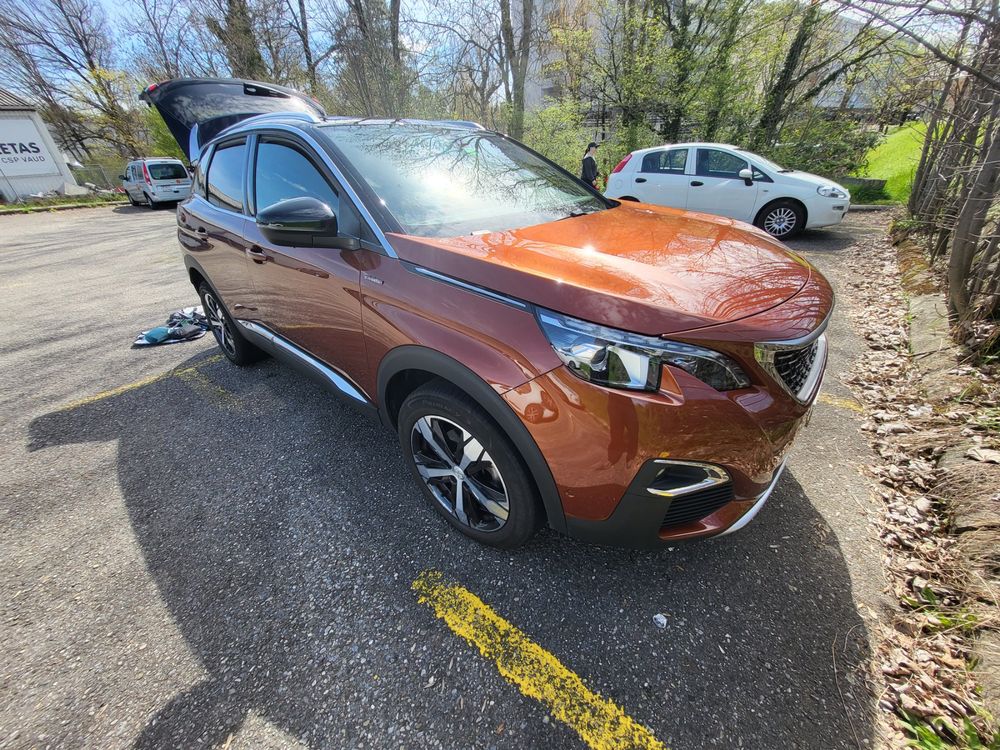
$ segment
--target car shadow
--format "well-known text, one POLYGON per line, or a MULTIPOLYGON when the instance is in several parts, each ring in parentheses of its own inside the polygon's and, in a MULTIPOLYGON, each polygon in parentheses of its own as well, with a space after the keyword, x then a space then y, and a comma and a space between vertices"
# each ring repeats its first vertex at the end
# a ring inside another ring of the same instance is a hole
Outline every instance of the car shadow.
POLYGON ((837 253, 857 243, 858 239, 857 234, 840 227, 830 228, 805 230, 795 238, 785 241, 786 245, 794 250, 837 253))
POLYGON ((492 665, 480 659, 415 600, 410 584, 423 569, 434 568, 466 586, 677 750, 719 744, 731 747, 855 747, 872 738, 871 699, 861 675, 869 657, 866 629, 852 602, 850 578, 838 542, 793 475, 786 473, 772 499, 750 527, 738 535, 648 552, 597 547, 545 532, 514 553, 482 547, 452 531, 424 500, 400 457, 394 434, 272 361, 244 370, 201 354, 177 368, 178 376, 38 417, 30 424, 28 450, 92 441, 118 441, 117 478, 135 537, 166 608, 208 676, 159 708, 133 743, 137 747, 219 747, 253 711, 312 748, 355 746, 361 726, 375 739, 360 744, 424 746, 578 747, 576 735, 542 722, 546 709, 501 684, 492 665), (378 716, 394 717, 395 735, 378 734, 378 716), (448 689, 427 689, 427 673, 441 675, 448 689), (465 667, 455 672, 449 660, 458 651, 465 667), (666 614, 666 629, 652 624, 656 613, 666 614), (441 736, 453 725, 465 734, 441 736))

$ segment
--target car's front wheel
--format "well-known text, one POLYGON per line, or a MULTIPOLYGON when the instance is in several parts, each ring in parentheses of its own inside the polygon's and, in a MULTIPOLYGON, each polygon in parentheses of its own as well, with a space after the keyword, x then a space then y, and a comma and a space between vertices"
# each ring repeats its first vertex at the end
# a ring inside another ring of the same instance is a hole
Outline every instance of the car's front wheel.
POLYGON ((260 359, 264 355, 260 350, 244 338, 215 291, 207 283, 203 282, 199 285, 198 293, 202 301, 203 310, 215 338, 224 355, 233 363, 240 366, 246 366, 260 359))
POLYGON ((804 212, 800 206, 792 201, 780 200, 765 207, 758 216, 755 224, 773 236, 780 239, 789 239, 800 233, 804 227, 805 221, 804 212))
POLYGON ((528 541, 537 530, 541 518, 538 492, 514 445, 487 414, 462 392, 447 384, 436 382, 421 387, 408 396, 401 407, 398 422, 399 437, 404 454, 425 495, 439 512, 458 530, 481 543, 504 548, 518 547, 528 541))

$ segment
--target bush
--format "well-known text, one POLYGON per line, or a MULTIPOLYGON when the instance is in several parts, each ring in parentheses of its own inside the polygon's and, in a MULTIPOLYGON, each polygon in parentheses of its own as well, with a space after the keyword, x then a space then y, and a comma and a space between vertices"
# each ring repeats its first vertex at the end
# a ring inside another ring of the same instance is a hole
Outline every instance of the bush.
POLYGON ((625 127, 615 124, 610 127, 612 135, 601 142, 592 128, 588 128, 584 122, 584 112, 577 102, 567 99, 551 103, 548 107, 527 113, 523 140, 527 145, 574 174, 579 176, 587 144, 592 140, 600 143, 597 157, 599 176, 599 185, 603 186, 609 173, 626 154, 634 150, 658 144, 662 142, 653 130, 644 125, 625 127))

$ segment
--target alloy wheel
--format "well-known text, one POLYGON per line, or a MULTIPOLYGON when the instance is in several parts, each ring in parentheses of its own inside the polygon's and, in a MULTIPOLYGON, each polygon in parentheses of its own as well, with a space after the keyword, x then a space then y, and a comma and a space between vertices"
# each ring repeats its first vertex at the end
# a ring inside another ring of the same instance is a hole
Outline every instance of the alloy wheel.
POLYGON ((236 347, 233 335, 220 304, 211 292, 204 293, 205 313, 213 333, 220 347, 231 356, 236 356, 236 347))
POLYGON ((449 419, 434 415, 427 415, 418 419, 411 430, 411 449, 416 468, 421 478, 440 505, 461 524, 481 532, 493 532, 503 527, 509 517, 510 505, 506 486, 498 467, 481 443, 467 430, 449 419))
POLYGON ((797 217, 795 213, 791 208, 785 207, 779 207, 772 210, 766 215, 763 223, 765 231, 775 236, 784 236, 793 230, 797 221, 797 217))

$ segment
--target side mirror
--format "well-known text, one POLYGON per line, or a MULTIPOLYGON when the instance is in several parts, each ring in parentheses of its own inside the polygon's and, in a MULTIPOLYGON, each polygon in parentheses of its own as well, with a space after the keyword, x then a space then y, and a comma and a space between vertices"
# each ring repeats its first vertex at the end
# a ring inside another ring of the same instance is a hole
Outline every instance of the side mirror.
POLYGON ((300 197, 280 201, 257 212, 256 222, 263 236, 273 243, 283 246, 322 247, 353 250, 360 248, 358 239, 338 236, 338 227, 336 214, 326 203, 311 197, 300 197))
POLYGON ((747 168, 743 168, 738 174, 739 178, 743 179, 747 186, 752 185, 753 181, 753 173, 751 169, 747 168))
POLYGON ((119 176, 118 174, 118 179, 124 181, 126 180, 126 176, 124 174, 120 174, 119 176))

